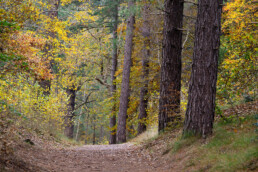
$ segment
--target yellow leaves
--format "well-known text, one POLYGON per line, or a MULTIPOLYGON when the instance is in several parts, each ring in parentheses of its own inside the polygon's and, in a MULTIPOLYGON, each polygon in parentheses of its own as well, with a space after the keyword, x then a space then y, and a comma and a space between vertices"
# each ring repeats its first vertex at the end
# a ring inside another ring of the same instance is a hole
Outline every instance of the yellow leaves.
POLYGON ((57 125, 60 129, 63 122, 63 117, 66 112, 66 106, 67 98, 66 94, 59 86, 52 82, 52 85, 54 89, 50 90, 51 93, 49 97, 43 96, 43 91, 41 87, 36 83, 34 83, 34 78, 28 78, 22 75, 15 77, 10 75, 6 75, 6 80, 0 80, 0 101, 6 102, 7 106, 10 106, 16 111, 23 114, 23 115, 28 121, 25 120, 24 122, 30 122, 27 127, 37 126, 39 130, 42 127, 47 127, 49 123, 57 125), (55 92, 55 89, 59 89, 58 93, 55 92), (7 88, 5 85, 11 86, 7 88))
POLYGON ((92 13, 93 13, 93 12, 90 7, 86 5, 85 7, 84 5, 84 9, 86 10, 82 11, 79 11, 74 14, 74 16, 69 18, 70 23, 78 23, 85 24, 87 27, 88 23, 96 22, 95 21, 99 18, 96 16, 88 15, 92 13))
POLYGON ((223 60, 220 66, 220 71, 218 81, 218 94, 224 94, 223 91, 229 92, 230 96, 236 97, 241 94, 245 93, 249 94, 247 90, 251 90, 256 87, 253 81, 256 77, 255 74, 256 58, 255 60, 256 53, 255 46, 257 43, 257 35, 255 25, 251 22, 256 21, 257 15, 255 11, 255 4, 250 1, 242 0, 233 0, 235 1, 228 2, 224 8, 222 30, 224 33, 221 39, 221 46, 225 53, 222 57, 223 60))
POLYGON ((223 18, 225 19, 222 26, 222 30, 225 32, 231 30, 235 35, 236 36, 239 34, 241 34, 241 30, 244 30, 249 29, 250 25, 251 22, 254 21, 257 16, 257 13, 255 13, 254 3, 250 2, 252 1, 240 0, 236 0, 232 2, 228 2, 226 6, 224 8, 223 18))
POLYGON ((125 32, 126 30, 126 25, 125 24, 123 25, 119 25, 118 29, 117 30, 118 33, 125 32))
MULTIPOLYGON (((62 6, 64 6, 74 1, 75 0, 62 0, 61 3, 62 6)), ((86 0, 77 0, 80 2, 84 2, 86 0)))
POLYGON ((186 112, 188 97, 188 88, 184 86, 182 86, 181 89, 181 105, 180 106, 182 107, 180 107, 183 113, 186 112))
POLYGON ((51 18, 48 16, 44 15, 40 15, 40 19, 38 23, 39 24, 41 25, 41 31, 43 35, 45 35, 48 40, 53 41, 55 42, 53 43, 57 43, 61 40, 64 41, 68 41, 69 39, 67 34, 70 32, 65 28, 70 25, 69 24, 69 23, 65 21, 60 21, 59 19, 55 18, 56 19, 51 18), (55 38, 58 38, 59 41, 56 41, 55 38))
POLYGON ((4 20, 11 22, 15 22, 21 25, 22 24, 27 20, 31 20, 35 21, 37 18, 37 14, 39 13, 39 9, 37 8, 35 3, 30 2, 30 0, 14 1, 5 0, 1 0, 0 3, 0 8, 2 8, 0 14, 0 20, 6 19, 4 20), (3 9, 5 10, 2 10, 3 9))
POLYGON ((63 60, 60 58, 55 58, 56 63, 57 62, 61 62, 63 60))

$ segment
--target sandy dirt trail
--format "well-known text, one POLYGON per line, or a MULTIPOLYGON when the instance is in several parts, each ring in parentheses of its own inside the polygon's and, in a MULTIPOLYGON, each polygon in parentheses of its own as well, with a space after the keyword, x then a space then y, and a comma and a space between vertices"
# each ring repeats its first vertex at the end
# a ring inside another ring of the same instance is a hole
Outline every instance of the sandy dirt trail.
MULTIPOLYGON (((127 144, 107 145, 87 145, 79 147, 75 147, 62 149, 51 149, 43 151, 42 150, 30 152, 23 152, 23 155, 26 160, 26 163, 31 164, 37 167, 37 171, 69 172, 92 172, 96 171, 107 172, 132 172, 163 171, 159 165, 157 166, 146 153, 144 154, 139 147, 136 146, 131 143, 125 143, 127 144)), ((35 170, 32 166, 31 169, 33 171, 35 170)))

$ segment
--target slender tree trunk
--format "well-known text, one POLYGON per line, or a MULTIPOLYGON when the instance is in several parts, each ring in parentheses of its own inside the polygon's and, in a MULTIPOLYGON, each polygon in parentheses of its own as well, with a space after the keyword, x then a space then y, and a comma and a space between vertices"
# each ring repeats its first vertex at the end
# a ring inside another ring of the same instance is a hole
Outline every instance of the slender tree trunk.
POLYGON ((159 131, 163 131, 167 127, 180 118, 180 102, 181 80, 181 66, 182 38, 183 14, 183 0, 165 0, 165 13, 164 24, 163 53, 161 68, 160 98, 159 103, 159 131))
POLYGON ((218 67, 218 60, 220 41, 221 16, 222 6, 222 0, 199 0, 198 5, 198 10, 196 27, 195 36, 194 49, 192 70, 189 89, 189 93, 188 102, 184 125, 184 134, 191 133, 202 136, 204 138, 212 134, 213 122, 214 121, 215 105, 216 87, 218 67))
POLYGON ((150 9, 150 4, 146 2, 147 3, 143 8, 143 15, 142 13, 143 20, 142 33, 144 40, 144 44, 142 60, 142 65, 143 71, 142 76, 143 86, 141 87, 140 94, 140 100, 139 111, 138 120, 139 118, 138 127, 138 134, 140 134, 145 131, 146 131, 146 121, 147 115, 148 97, 147 98, 148 90, 148 85, 149 79, 148 81, 149 69, 149 60, 151 51, 150 50, 150 25, 149 21, 150 9))
POLYGON ((132 9, 134 6, 134 0, 130 0, 128 3, 128 8, 131 12, 129 19, 128 17, 126 34, 125 47, 124 66, 123 70, 122 83, 121 88, 120 103, 118 116, 117 135, 117 141, 120 143, 126 142, 126 120, 128 104, 129 92, 129 85, 130 75, 131 61, 133 42, 133 34, 135 19, 134 12, 133 14, 132 9))
POLYGON ((100 126, 100 131, 99 142, 100 144, 103 140, 103 138, 104 130, 103 125, 100 126))
POLYGON ((81 109, 80 112, 81 110, 77 124, 77 127, 75 140, 78 142, 79 142, 79 134, 80 126, 80 122, 82 111, 82 107, 81 109))
POLYGON ((96 126, 95 121, 96 123, 95 118, 94 116, 93 121, 93 145, 97 144, 96 143, 96 126))
POLYGON ((66 92, 69 98, 69 101, 67 107, 67 115, 65 117, 65 128, 64 132, 67 137, 71 139, 73 138, 74 126, 74 124, 72 120, 73 120, 74 116, 75 102, 76 95, 76 91, 73 86, 72 88, 67 88, 66 92))
MULTIPOLYGON (((116 128, 115 130, 116 122, 116 113, 117 109, 116 104, 116 81, 115 83, 116 78, 115 74, 117 70, 117 60, 118 56, 117 51, 117 39, 118 37, 117 33, 118 21, 118 4, 116 4, 114 10, 114 18, 113 33, 113 44, 112 61, 111 79, 112 84, 111 87, 111 92, 113 99, 113 105, 110 120, 110 127, 111 129, 110 134, 110 138, 109 143, 112 144, 116 144, 116 128)), ((116 0, 113 2, 118 3, 116 0)))
POLYGON ((85 132, 85 145, 87 145, 87 139, 88 125, 88 121, 89 115, 87 115, 86 123, 85 132))
MULTIPOLYGON (((60 4, 60 0, 50 0, 49 3, 50 7, 51 7, 49 12, 47 14, 51 19, 58 18, 58 9, 60 4)), ((39 85, 43 88, 44 91, 43 92, 44 95, 47 96, 50 94, 51 80, 47 79, 39 81, 39 85)), ((51 43, 47 43, 44 48, 44 52, 47 60, 51 55, 50 50, 51 52, 52 47, 51 43)), ((54 60, 50 60, 50 64, 49 62, 48 67, 49 68, 51 73, 53 73, 52 67, 54 63, 54 60)), ((53 38, 55 37, 55 34, 56 33, 47 31, 47 33, 46 34, 53 38)))
MULTIPOLYGON (((81 118, 82 114, 82 108, 84 107, 81 107, 80 110, 79 117, 77 125, 77 128, 75 140, 78 142, 80 140, 79 137, 80 123, 81 118)), ((86 94, 84 89, 83 97, 85 98, 86 94)), ((86 101, 85 99, 84 101, 86 101)))

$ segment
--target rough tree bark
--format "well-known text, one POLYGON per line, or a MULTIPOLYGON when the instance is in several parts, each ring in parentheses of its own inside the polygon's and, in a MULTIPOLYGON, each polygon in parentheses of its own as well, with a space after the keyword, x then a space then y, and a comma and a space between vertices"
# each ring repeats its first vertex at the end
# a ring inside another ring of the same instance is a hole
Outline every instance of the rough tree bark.
POLYGON ((149 59, 151 54, 150 47, 150 24, 149 20, 150 10, 150 4, 146 2, 147 4, 144 5, 143 9, 142 18, 143 16, 142 34, 144 41, 143 49, 142 64, 143 71, 142 76, 143 86, 141 87, 140 94, 140 100, 139 111, 138 120, 139 118, 138 127, 138 134, 140 134, 145 131, 146 131, 146 121, 147 115, 148 97, 147 98, 148 90, 148 85, 149 79, 148 81, 149 69, 149 59))
MULTIPOLYGON (((117 53, 117 39, 118 37, 117 33, 118 21, 118 4, 115 4, 114 11, 114 18, 113 33, 113 43, 112 58, 112 62, 111 79, 111 84, 112 82, 111 89, 111 96, 114 98, 113 103, 114 103, 112 109, 110 120, 110 127, 111 129, 110 134, 110 138, 109 143, 112 144, 116 144, 116 128, 115 130, 116 122, 116 112, 117 108, 116 103, 116 99, 115 95, 116 93, 116 84, 115 82, 116 78, 115 74, 117 70, 117 58, 118 54, 117 53)), ((115 0, 114 0, 114 3, 119 3, 115 0)))
POLYGON ((185 120, 184 125, 184 134, 190 133, 201 136, 204 138, 212 134, 213 123, 214 119, 215 107, 216 85, 217 78, 218 64, 218 60, 220 41, 221 16, 222 6, 222 0, 199 0, 198 5, 198 10, 196 26, 194 48, 193 60, 191 77, 190 81, 188 102, 185 120))
POLYGON ((133 44, 133 33, 135 20, 135 16, 132 9, 134 6, 134 0, 130 0, 128 3, 128 8, 131 12, 127 22, 127 28, 126 33, 125 48, 124 63, 122 81, 121 89, 120 102, 118 117, 117 132, 117 139, 118 143, 122 143, 126 142, 126 121, 128 104, 129 92, 129 84, 130 76, 131 60, 133 44))
POLYGON ((164 5, 165 3, 165 8, 163 36, 163 49, 162 53, 161 74, 160 92, 159 107, 159 132, 163 130, 170 125, 175 121, 180 119, 180 102, 181 80, 181 66, 182 38, 183 13, 183 0, 165 0, 164 5))

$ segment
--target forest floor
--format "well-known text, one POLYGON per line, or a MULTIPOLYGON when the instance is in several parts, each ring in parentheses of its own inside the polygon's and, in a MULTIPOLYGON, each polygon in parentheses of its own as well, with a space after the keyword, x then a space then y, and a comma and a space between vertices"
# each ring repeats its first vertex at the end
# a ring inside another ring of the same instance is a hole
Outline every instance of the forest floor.
MULTIPOLYGON (((165 140, 168 140, 177 135, 170 135, 157 140, 154 139, 150 142, 146 142, 146 133, 139 138, 128 143, 112 145, 90 145, 66 147, 59 145, 54 145, 50 141, 44 144, 44 140, 37 139, 32 137, 33 145, 26 143, 17 145, 11 157, 6 157, 5 163, 0 156, 0 172, 4 171, 19 172, 46 172, 44 171, 53 172, 91 172, 95 171, 108 172, 149 172, 170 171, 181 172, 184 167, 176 162, 168 163, 167 160, 171 160, 167 156, 163 156, 163 152, 166 147, 165 140), (154 146, 154 151, 147 148, 154 146)), ((184 157, 184 153, 180 154, 182 164, 182 157, 184 157)))
POLYGON ((214 128, 214 135, 207 139, 197 139, 195 138, 181 139, 182 131, 179 129, 153 137, 153 134, 143 134, 127 143, 114 145, 90 145, 66 147, 61 144, 53 145, 53 142, 47 142, 43 139, 37 139, 37 137, 30 137, 31 144, 26 143, 20 144, 15 147, 13 154, 9 157, 4 157, 0 156, 0 172, 4 171, 19 172, 89 172, 99 171, 104 172, 165 172, 169 171, 174 172, 209 171, 254 171, 258 170, 258 146, 257 127, 253 124, 257 123, 257 108, 258 102, 253 102, 249 104, 237 106, 233 109, 230 108, 224 111, 224 115, 228 116, 237 111, 246 119, 240 125, 234 121, 229 123, 221 122, 217 118, 214 128))
POLYGON ((135 145, 131 143, 125 143, 127 144, 107 145, 89 145, 67 148, 56 149, 54 148, 48 149, 36 147, 31 148, 30 146, 21 147, 15 152, 16 158, 12 159, 2 171, 43 171, 66 172, 91 172, 95 171, 112 172, 124 172, 165 171, 165 166, 161 166, 159 162, 154 160, 151 156, 146 153, 142 151, 141 147, 135 145))

